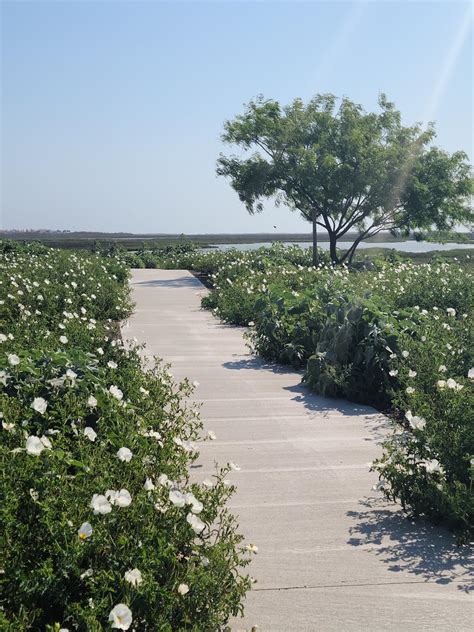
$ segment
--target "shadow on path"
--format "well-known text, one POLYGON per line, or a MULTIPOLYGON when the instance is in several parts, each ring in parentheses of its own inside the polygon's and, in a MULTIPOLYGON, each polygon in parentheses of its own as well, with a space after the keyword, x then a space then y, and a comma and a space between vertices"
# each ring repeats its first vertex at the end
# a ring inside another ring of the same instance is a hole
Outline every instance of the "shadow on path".
POLYGON ((249 359, 225 362, 222 366, 227 369, 232 370, 262 371, 266 371, 278 374, 283 374, 294 375, 298 372, 292 368, 276 364, 277 363, 268 362, 261 358, 252 355, 249 359))
MULTIPOLYGON (((320 414, 338 413, 344 415, 357 416, 367 415, 371 415, 370 431, 386 429, 387 422, 378 420, 378 426, 374 427, 373 415, 377 413, 372 407, 358 404, 342 400, 326 398, 318 395, 313 392, 304 384, 300 383, 282 387, 282 390, 294 395, 291 400, 302 404, 306 411, 320 414)), ((235 361, 231 361, 223 363, 223 367, 230 370, 247 371, 265 371, 281 375, 298 376, 303 378, 303 372, 295 369, 289 366, 284 366, 274 363, 266 361, 256 356, 253 356, 248 359, 235 361)))
POLYGON ((134 282, 132 287, 142 286, 143 287, 153 287, 165 289, 169 288, 170 289, 193 288, 197 290, 205 290, 203 286, 196 278, 184 276, 179 278, 169 279, 155 279, 144 281, 140 281, 134 282))
POLYGON ((293 401, 300 402, 307 410, 320 413, 325 410, 336 411, 341 414, 354 415, 371 415, 375 413, 375 409, 368 406, 358 404, 338 399, 333 399, 317 395, 305 384, 301 383, 296 385, 292 385, 284 388, 289 392, 294 394, 293 401))
POLYGON ((411 573, 427 581, 443 584, 457 582, 459 590, 466 592, 474 590, 473 576, 474 568, 472 553, 467 546, 458 547, 452 534, 442 527, 438 527, 420 518, 409 518, 399 509, 380 498, 368 498, 360 503, 361 507, 360 511, 350 511, 346 514, 355 521, 349 531, 350 537, 347 543, 355 547, 364 545, 369 548, 369 553, 374 554, 388 566, 388 570, 394 573, 403 571, 411 573))
POLYGON ((370 406, 359 404, 344 400, 327 398, 328 397, 319 396, 311 391, 309 387, 302 383, 292 386, 284 387, 284 389, 295 394, 293 401, 302 403, 305 409, 327 418, 329 423, 334 412, 351 417, 357 416, 363 419, 364 426, 371 437, 370 441, 380 444, 384 441, 392 428, 392 421, 381 413, 370 406))

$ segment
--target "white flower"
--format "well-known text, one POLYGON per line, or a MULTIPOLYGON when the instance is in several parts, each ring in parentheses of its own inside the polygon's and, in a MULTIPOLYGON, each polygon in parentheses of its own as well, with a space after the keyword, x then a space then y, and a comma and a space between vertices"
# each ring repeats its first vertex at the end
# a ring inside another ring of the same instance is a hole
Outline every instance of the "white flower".
POLYGON ((108 500, 107 500, 106 496, 98 494, 94 494, 92 498, 90 506, 94 511, 95 514, 107 514, 112 511, 112 507, 108 500))
POLYGON ((161 439, 161 435, 158 431, 150 430, 151 431, 146 431, 142 433, 143 435, 144 436, 153 438, 157 440, 159 440, 161 439))
POLYGON ((129 462, 132 458, 133 454, 131 450, 129 448, 125 447, 121 447, 117 452, 117 456, 121 461, 125 462, 129 462))
POLYGON ((435 459, 432 460, 425 463, 424 464, 424 468, 425 466, 427 472, 430 473, 437 472, 435 471, 440 471, 441 467, 439 462, 435 459))
POLYGON ((115 490, 108 489, 107 491, 106 489, 105 495, 106 499, 113 505, 118 492, 115 490))
POLYGON ((44 414, 47 408, 47 404, 46 400, 41 397, 38 397, 33 400, 31 406, 37 413, 44 414))
POLYGON ((422 417, 416 416, 412 416, 410 420, 409 419, 410 425, 413 429, 422 430, 425 428, 426 422, 422 417))
POLYGON ((100 355, 104 355, 104 352, 102 348, 100 347, 98 348, 97 349, 97 353, 100 355))
POLYGON ((454 379, 450 378, 446 381, 446 386, 451 389, 458 390, 458 391, 462 389, 463 387, 464 386, 460 384, 455 381, 454 379))
POLYGON ((209 430, 207 434, 208 434, 208 438, 211 440, 215 440, 216 438, 216 434, 211 430, 209 430))
POLYGON ((127 507, 131 504, 132 500, 132 498, 129 492, 125 489, 121 489, 120 491, 116 492, 116 495, 113 502, 116 505, 120 507, 127 507))
POLYGON ((177 590, 179 594, 184 595, 189 592, 189 586, 186 584, 183 583, 179 585, 177 590))
POLYGON ((97 400, 95 397, 91 395, 88 399, 87 401, 87 405, 92 408, 97 406, 97 400))
POLYGON ((84 579, 92 576, 93 574, 93 570, 94 569, 90 568, 88 569, 80 575, 80 579, 84 579))
POLYGON ((68 343, 68 339, 65 335, 61 335, 63 336, 60 336, 59 340, 62 344, 66 344, 68 343))
POLYGON ((133 586, 137 586, 143 582, 143 580, 141 572, 136 568, 129 570, 125 572, 124 577, 125 580, 133 586))
POLYGON ((438 369, 439 372, 443 373, 447 371, 447 367, 444 365, 440 365, 438 369))
POLYGON ((169 486, 170 484, 170 482, 168 476, 165 474, 163 473, 159 475, 158 479, 158 483, 161 485, 165 485, 169 486))
POLYGON ((32 498, 34 502, 38 501, 39 497, 39 493, 35 490, 32 488, 31 487, 29 491, 31 498, 32 498))
POLYGON ((184 495, 178 490, 171 490, 169 493, 169 500, 177 507, 182 507, 186 504, 186 500, 184 495))
POLYGON ((14 429, 15 428, 15 424, 14 423, 10 423, 3 421, 2 424, 3 429, 6 431, 10 431, 14 429))
POLYGON ((446 381, 442 380, 438 380, 437 383, 436 383, 439 388, 444 388, 446 385, 446 381))
POLYGON ((413 394, 415 391, 416 390, 412 387, 407 387, 406 389, 406 393, 409 394, 413 394))
POLYGON ((87 522, 86 522, 82 524, 78 530, 78 537, 82 540, 88 539, 92 534, 93 530, 91 524, 87 522))
POLYGON ((188 513, 186 519, 189 524, 196 534, 198 534, 202 532, 203 531, 205 527, 205 523, 198 518, 194 513, 188 513))
POLYGON ((474 367, 469 369, 467 377, 470 379, 474 379, 474 367))
POLYGON ((404 350, 402 353, 403 358, 408 358, 410 354, 409 351, 404 350))
POLYGON ((394 377, 398 375, 398 370, 390 370, 389 373, 390 376, 394 377))
POLYGON ((93 428, 88 426, 84 428, 84 435, 92 442, 94 442, 97 436, 97 434, 94 430, 93 428))
POLYGON ((52 444, 50 440, 45 436, 43 435, 40 439, 40 440, 45 448, 48 449, 52 449, 52 444))
POLYGON ((2 333, 0 333, 0 343, 2 343, 6 341, 8 339, 6 335, 2 333))
POLYGON ((255 554, 258 552, 258 546, 255 545, 250 543, 251 544, 246 545, 245 548, 247 550, 255 554))
POLYGON ((416 371, 410 370, 409 371, 408 375, 411 379, 412 378, 416 377, 417 373, 416 371))
POLYGON ((454 317, 456 313, 455 309, 451 308, 447 308, 446 310, 447 314, 454 317))
POLYGON ((15 366, 19 364, 20 362, 20 357, 15 354, 8 354, 8 361, 11 366, 15 366))
POLYGON ((108 361, 107 365, 109 368, 116 369, 118 365, 117 364, 116 362, 112 361, 108 361))
POLYGON ((150 478, 146 478, 146 480, 144 484, 144 489, 147 491, 151 491, 155 489, 155 486, 150 478))
POLYGON ((192 505, 192 510, 191 508, 192 513, 196 514, 200 513, 203 509, 203 504, 198 500, 195 497, 192 493, 186 493, 185 496, 185 500, 186 504, 188 504, 192 505))
POLYGON ((66 373, 66 377, 67 377, 72 380, 74 380, 77 378, 77 374, 72 370, 71 369, 67 369, 66 373))
POLYGON ((47 381, 52 385, 52 386, 56 388, 60 388, 64 386, 64 384, 66 376, 64 374, 64 376, 56 378, 53 378, 47 381))
POLYGON ((109 388, 109 391, 113 397, 120 401, 123 399, 123 393, 117 386, 113 385, 112 384, 109 388))
POLYGON ((111 611, 109 615, 109 620, 112 624, 111 628, 115 628, 123 630, 128 630, 132 622, 132 613, 128 606, 122 603, 115 606, 111 611))
POLYGON ((39 437, 35 436, 29 436, 26 442, 26 451, 30 454, 35 456, 39 456, 46 447, 43 442, 39 437))
POLYGON ((149 394, 149 390, 145 389, 144 387, 140 386, 139 391, 140 389, 140 392, 146 396, 150 395, 149 394))

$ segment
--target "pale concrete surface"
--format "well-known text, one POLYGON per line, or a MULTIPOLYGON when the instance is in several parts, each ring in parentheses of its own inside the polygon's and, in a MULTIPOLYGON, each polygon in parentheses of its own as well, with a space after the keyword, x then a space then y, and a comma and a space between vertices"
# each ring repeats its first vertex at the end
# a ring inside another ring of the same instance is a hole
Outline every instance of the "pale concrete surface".
POLYGON ((193 477, 204 479, 213 469, 215 460, 222 464, 232 460, 242 468, 229 476, 239 489, 229 503, 248 542, 256 543, 260 549, 249 568, 257 583, 245 602, 245 618, 232 621, 232 631, 248 630, 255 624, 262 631, 428 630, 461 631, 474 629, 472 560, 465 549, 458 549, 449 533, 421 521, 409 520, 395 507, 370 490, 377 478, 369 472, 369 465, 381 452, 380 443, 389 426, 387 420, 370 407, 317 397, 300 384, 299 373, 267 363, 251 355, 242 337, 244 329, 226 326, 200 307, 200 297, 207 291, 188 271, 134 270, 131 281, 136 312, 123 327, 124 338, 136 338, 147 345, 143 355, 156 355, 173 364, 171 370, 177 380, 187 377, 199 382, 193 398, 202 404, 202 416, 206 429, 214 429, 218 440, 202 444, 200 461, 193 467, 193 477))

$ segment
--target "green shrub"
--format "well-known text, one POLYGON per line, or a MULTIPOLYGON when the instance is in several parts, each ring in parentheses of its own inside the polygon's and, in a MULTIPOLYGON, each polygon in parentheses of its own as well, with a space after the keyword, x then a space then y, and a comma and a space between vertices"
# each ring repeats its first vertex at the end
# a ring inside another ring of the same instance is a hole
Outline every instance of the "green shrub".
POLYGON ((284 364, 290 364, 296 368, 303 366, 316 345, 323 320, 323 311, 320 301, 308 299, 297 302, 294 296, 283 293, 279 296, 273 290, 259 298, 255 305, 256 313, 256 319, 255 328, 249 336, 255 350, 264 358, 284 364))
POLYGON ((384 444, 385 455, 373 465, 381 477, 381 486, 388 497, 400 500, 403 506, 416 514, 426 515, 436 522, 444 522, 458 533, 461 540, 466 541, 474 535, 474 498, 473 489, 474 467, 474 370, 472 319, 439 310, 433 310, 422 316, 417 329, 402 335, 399 340, 400 351, 391 361, 391 372, 396 385, 392 402, 400 412, 402 422, 384 444))
POLYGON ((398 335, 404 328, 413 327, 409 312, 398 314, 398 318, 386 312, 380 302, 370 298, 342 298, 326 306, 327 319, 321 331, 314 355, 309 358, 304 379, 310 386, 323 395, 333 397, 343 397, 353 401, 368 403, 381 407, 388 407, 390 400, 389 355, 398 349, 398 335))

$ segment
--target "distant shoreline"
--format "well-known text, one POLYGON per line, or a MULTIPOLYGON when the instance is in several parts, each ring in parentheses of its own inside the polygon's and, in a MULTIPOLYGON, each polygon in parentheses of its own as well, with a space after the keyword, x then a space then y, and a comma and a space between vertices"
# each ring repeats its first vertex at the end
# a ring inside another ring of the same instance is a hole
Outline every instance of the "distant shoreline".
MULTIPOLYGON (((78 248, 88 248, 96 244, 107 245, 117 244, 128 250, 134 250, 144 246, 151 247, 161 247, 174 244, 185 239, 202 246, 211 246, 219 244, 244 244, 266 242, 284 242, 288 243, 301 242, 311 244, 312 239, 310 233, 242 233, 186 234, 144 233, 138 234, 128 233, 80 231, 70 232, 43 231, 0 231, 0 239, 9 239, 17 241, 40 241, 53 247, 78 248)), ((389 234, 380 234, 366 241, 370 243, 391 244, 412 240, 413 236, 406 238, 393 236, 389 234)), ((465 238, 453 239, 445 239, 446 243, 472 243, 474 248, 474 233, 465 233, 465 238)), ((349 233, 344 237, 344 241, 352 241, 357 237, 357 233, 349 233)), ((320 242, 330 241, 325 233, 317 237, 320 242)))

